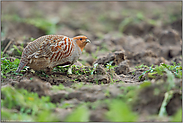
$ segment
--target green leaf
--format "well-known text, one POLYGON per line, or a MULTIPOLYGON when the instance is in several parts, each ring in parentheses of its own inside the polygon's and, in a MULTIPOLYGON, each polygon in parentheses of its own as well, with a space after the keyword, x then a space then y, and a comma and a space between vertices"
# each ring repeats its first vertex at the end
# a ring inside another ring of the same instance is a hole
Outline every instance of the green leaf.
POLYGON ((39 122, 57 122, 60 120, 49 110, 45 110, 40 112, 39 113, 36 121, 39 122))
POLYGON ((132 111, 131 110, 128 105, 120 100, 112 100, 114 101, 110 102, 109 106, 109 110, 106 114, 106 118, 110 120, 112 122, 133 122, 137 121, 137 114, 136 114, 132 111))
POLYGON ((173 117, 172 116, 171 122, 182 122, 182 109, 179 109, 173 117))
POLYGON ((165 70, 167 74, 167 78, 168 76, 167 81, 169 84, 168 90, 173 89, 171 88, 175 87, 175 81, 174 80, 175 78, 172 72, 167 69, 165 69, 165 70))
POLYGON ((167 114, 166 110, 166 106, 171 98, 172 98, 173 94, 173 91, 168 91, 170 92, 166 92, 164 95, 166 96, 164 96, 164 100, 163 100, 159 113, 160 118, 161 117, 167 114))
POLYGON ((150 81, 145 81, 141 84, 140 85, 140 89, 147 87, 148 87, 152 84, 151 83, 150 81))
POLYGON ((65 121, 68 122, 88 122, 89 120, 89 111, 85 105, 83 105, 78 107, 77 106, 77 110, 76 108, 75 111, 68 116, 67 117, 65 121))

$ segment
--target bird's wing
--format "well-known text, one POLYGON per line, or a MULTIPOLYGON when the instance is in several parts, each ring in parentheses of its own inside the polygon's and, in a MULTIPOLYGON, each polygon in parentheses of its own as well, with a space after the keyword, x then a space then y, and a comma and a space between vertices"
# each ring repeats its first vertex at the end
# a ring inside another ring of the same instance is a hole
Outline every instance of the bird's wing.
POLYGON ((65 41, 63 37, 64 36, 53 36, 49 38, 46 38, 41 44, 38 51, 28 56, 28 59, 35 58, 39 58, 46 57, 46 58, 50 57, 54 54, 59 52, 60 50, 62 53, 63 49, 63 48, 59 46, 59 44, 65 41))

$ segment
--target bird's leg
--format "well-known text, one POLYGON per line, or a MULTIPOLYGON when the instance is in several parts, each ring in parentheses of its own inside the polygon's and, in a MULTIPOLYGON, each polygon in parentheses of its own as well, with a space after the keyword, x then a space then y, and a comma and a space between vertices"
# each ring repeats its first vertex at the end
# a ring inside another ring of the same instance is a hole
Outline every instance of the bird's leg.
POLYGON ((68 74, 72 74, 72 64, 70 65, 69 66, 67 73, 68 74))

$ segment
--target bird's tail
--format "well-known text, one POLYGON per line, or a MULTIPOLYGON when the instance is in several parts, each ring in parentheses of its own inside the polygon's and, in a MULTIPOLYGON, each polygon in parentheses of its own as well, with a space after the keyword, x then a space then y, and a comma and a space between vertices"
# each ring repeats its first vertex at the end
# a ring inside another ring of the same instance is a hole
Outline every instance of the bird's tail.
POLYGON ((18 67, 16 71, 16 73, 18 73, 26 66, 27 62, 22 61, 22 58, 21 60, 18 67))

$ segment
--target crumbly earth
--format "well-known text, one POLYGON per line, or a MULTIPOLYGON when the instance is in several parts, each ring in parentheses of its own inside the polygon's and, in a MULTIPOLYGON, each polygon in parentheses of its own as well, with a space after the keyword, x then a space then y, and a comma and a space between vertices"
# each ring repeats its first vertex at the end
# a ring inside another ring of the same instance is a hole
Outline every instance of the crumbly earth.
MULTIPOLYGON (((73 75, 67 75, 66 71, 53 71, 51 75, 46 76, 40 71, 32 72, 29 70, 22 72, 23 76, 19 75, 7 75, 7 78, 1 78, 1 86, 11 86, 17 88, 23 88, 32 92, 36 92, 40 96, 50 96, 52 102, 61 105, 68 103, 72 105, 72 107, 64 109, 56 108, 54 112, 59 114, 60 122, 80 104, 84 102, 92 102, 94 103, 100 100, 117 98, 124 93, 122 88, 130 86, 138 86, 144 82, 146 76, 143 76, 139 81, 139 76, 148 69, 142 68, 135 69, 135 66, 143 64, 149 66, 154 65, 159 65, 163 63, 170 65, 174 62, 182 64, 182 27, 182 18, 177 18, 171 22, 164 23, 159 16, 164 12, 164 17, 169 18, 168 11, 166 14, 166 8, 177 8, 176 11, 172 11, 171 14, 176 16, 181 14, 179 3, 152 2, 142 3, 115 2, 103 3, 89 3, 87 2, 81 5, 77 3, 71 3, 63 2, 59 4, 55 2, 46 3, 40 2, 33 3, 25 2, 9 3, 3 2, 2 10, 4 15, 10 14, 14 11, 22 18, 36 17, 35 12, 29 13, 29 9, 34 6, 36 10, 40 10, 37 16, 47 19, 53 19, 58 27, 54 32, 56 34, 62 34, 71 37, 81 34, 87 35, 92 43, 87 45, 80 58, 73 68, 73 75), (126 8, 132 11, 147 11, 144 16, 145 19, 139 15, 142 20, 138 22, 126 24, 123 29, 123 34, 118 28, 124 19, 117 11, 123 12, 126 8), (62 84, 66 87, 63 90, 53 91, 51 86, 62 84), (155 25, 154 25, 145 21, 146 18, 161 22, 155 25), (93 16, 93 12, 98 18, 98 20, 106 23, 103 25, 98 22, 96 17, 88 17, 88 14, 93 16), (157 9, 161 14, 156 16, 151 13, 157 9), (116 67, 106 69, 109 64, 116 67), (111 26, 112 30, 108 29, 105 24, 111 26), (109 12, 107 16, 100 13, 109 12), (84 86, 76 86, 76 84, 83 84, 84 86), (73 8, 69 10, 69 6, 73 6, 73 8), (60 15, 56 18, 58 11, 60 15), (46 13, 46 17, 42 16, 46 13), (11 10, 9 8, 13 7, 11 10)), ((156 78, 149 78, 150 81, 153 85, 143 89, 138 93, 136 100, 132 105, 132 110, 140 115, 138 121, 169 121, 168 117, 160 119, 155 117, 147 117, 151 115, 157 115, 160 109, 166 91, 165 87, 166 83, 161 83, 162 80, 167 81, 167 76, 156 76, 156 78), (154 95, 154 89, 158 88, 161 92, 157 95, 154 95), (159 82, 161 84, 154 84, 159 82)), ((21 46, 25 47, 30 41, 30 37, 37 38, 48 33, 44 29, 31 24, 19 21, 12 22, 12 20, 2 20, 2 30, 4 33, 4 38, 2 41, 1 48, 3 49, 11 42, 5 53, 11 57, 7 58, 12 61, 16 58, 22 57, 12 45, 16 45, 21 52, 23 50, 21 46)), ((178 89, 173 95, 166 108, 169 117, 170 116, 174 115, 179 108, 181 108, 182 101, 180 97, 182 96, 181 90, 178 89)), ((94 109, 90 108, 90 121, 106 121, 104 114, 108 109, 107 105, 102 105, 94 109)), ((181 86, 182 80, 176 78, 175 81, 176 85, 181 86)))

